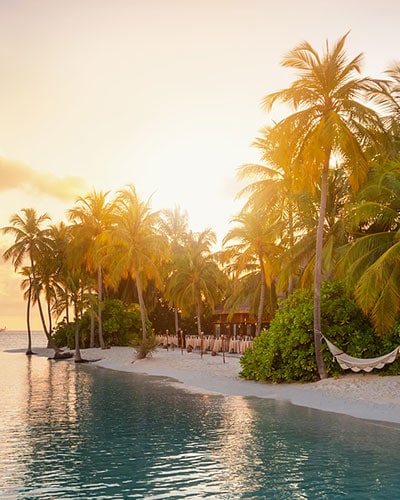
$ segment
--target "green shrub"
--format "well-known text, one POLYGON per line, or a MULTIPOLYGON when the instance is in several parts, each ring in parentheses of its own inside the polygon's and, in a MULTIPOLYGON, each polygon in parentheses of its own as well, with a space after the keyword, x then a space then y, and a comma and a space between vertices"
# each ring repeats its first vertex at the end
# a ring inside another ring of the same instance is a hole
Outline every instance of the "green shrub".
MULTIPOLYGON (((141 318, 139 305, 133 304, 125 306, 121 300, 113 299, 104 302, 102 312, 103 337, 106 345, 109 346, 115 345, 122 346, 129 346, 138 341, 141 336, 141 318)), ((53 338, 57 345, 61 347, 63 346, 74 347, 74 343, 75 321, 68 323, 64 321, 58 324, 53 334, 53 338)), ((91 316, 87 310, 79 321, 80 348, 86 348, 90 346, 91 316)), ((98 346, 98 326, 97 319, 95 319, 95 346, 98 346)))
POLYGON ((73 349, 74 347, 75 323, 68 323, 67 324, 65 320, 58 324, 53 333, 52 337, 55 343, 59 348, 66 347, 73 349))
MULTIPOLYGON (((313 334, 313 296, 310 290, 297 290, 283 302, 268 330, 255 339, 253 348, 248 350, 241 359, 241 377, 248 379, 273 382, 310 381, 318 380, 318 373, 315 361, 315 354, 313 334)), ((325 336, 351 356, 363 358, 375 357, 390 351, 399 343, 398 336, 394 335, 390 338, 383 339, 376 336, 370 323, 356 305, 346 294, 342 285, 337 282, 324 282, 321 291, 321 319, 322 331, 325 336)), ((336 376, 344 372, 333 358, 324 340, 322 348, 328 375, 336 376)), ((391 368, 391 373, 399 369, 399 365, 397 361, 391 368)))

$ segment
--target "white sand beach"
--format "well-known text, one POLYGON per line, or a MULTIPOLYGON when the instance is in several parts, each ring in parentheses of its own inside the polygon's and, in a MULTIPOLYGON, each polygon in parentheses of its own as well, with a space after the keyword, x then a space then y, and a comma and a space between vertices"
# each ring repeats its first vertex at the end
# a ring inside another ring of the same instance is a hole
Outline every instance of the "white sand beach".
MULTIPOLYGON (((81 349, 83 359, 94 360, 93 365, 119 371, 139 373, 162 377, 172 384, 185 390, 207 393, 236 396, 252 396, 269 399, 290 401, 292 404, 325 411, 344 414, 359 418, 384 422, 400 423, 400 376, 387 376, 383 377, 378 375, 346 373, 341 378, 331 378, 314 383, 302 384, 270 384, 244 380, 239 377, 240 367, 239 357, 227 356, 224 364, 222 355, 212 356, 207 353, 202 356, 196 351, 189 353, 180 349, 168 350, 159 348, 148 358, 135 361, 135 350, 128 347, 113 347, 105 350, 97 349, 81 349)), ((45 349, 34 349, 41 356, 53 356, 53 351, 45 349)))

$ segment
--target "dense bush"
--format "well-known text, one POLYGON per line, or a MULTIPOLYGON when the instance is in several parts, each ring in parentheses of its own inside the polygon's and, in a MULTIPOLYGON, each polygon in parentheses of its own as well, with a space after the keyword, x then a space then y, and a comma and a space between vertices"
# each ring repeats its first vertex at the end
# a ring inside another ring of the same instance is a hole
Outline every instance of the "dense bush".
MULTIPOLYGON (((114 299, 104 302, 102 314, 103 330, 104 341, 107 346, 117 345, 122 346, 134 345, 138 343, 141 337, 141 319, 139 306, 136 304, 125 306, 121 300, 114 299)), ((75 322, 68 323, 62 322, 56 327, 53 337, 58 346, 63 346, 74 347, 74 342, 75 322)), ((89 311, 87 311, 79 321, 80 347, 85 348, 89 347, 90 341, 91 320, 89 311)), ((97 321, 95 321, 95 345, 98 346, 98 332, 97 321)))
MULTIPOLYGON (((255 339, 253 348, 248 350, 241 359, 241 377, 260 381, 283 382, 318 380, 318 372, 316 367, 313 334, 313 296, 310 290, 298 290, 285 300, 271 323, 270 328, 255 339)), ((337 282, 324 282, 321 291, 321 320, 323 334, 347 353, 355 357, 366 358, 378 356, 390 351, 400 343, 398 333, 388 338, 382 339, 375 335, 372 326, 352 300, 347 296, 341 284, 337 282)), ((334 376, 342 374, 343 370, 333 358, 324 341, 322 347, 328 375, 334 376)), ((400 373, 400 362, 398 360, 385 370, 391 373, 400 373)))

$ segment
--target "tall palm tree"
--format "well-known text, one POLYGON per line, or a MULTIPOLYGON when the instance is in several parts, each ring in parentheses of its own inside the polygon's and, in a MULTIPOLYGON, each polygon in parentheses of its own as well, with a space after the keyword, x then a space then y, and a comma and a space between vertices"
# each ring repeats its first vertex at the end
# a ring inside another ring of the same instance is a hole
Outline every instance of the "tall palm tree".
POLYGON ((369 168, 369 159, 366 151, 376 146, 377 140, 383 138, 384 130, 382 122, 377 112, 362 103, 361 99, 368 86, 368 80, 359 76, 362 57, 361 53, 349 62, 344 49, 347 33, 331 47, 326 42, 326 47, 321 57, 308 42, 302 42, 284 57, 282 65, 297 71, 298 78, 287 88, 268 95, 264 98, 263 103, 268 111, 278 101, 291 105, 294 109, 294 113, 283 119, 274 126, 277 136, 281 135, 285 141, 290 140, 294 164, 302 167, 303 178, 309 188, 320 187, 320 200, 319 215, 316 236, 314 282, 314 337, 316 361, 320 378, 326 378, 326 371, 321 350, 321 308, 322 256, 324 227, 327 201, 328 173, 334 159, 348 175, 351 186, 356 191, 365 179, 369 168))
POLYGON ((4 260, 11 260, 16 270, 21 267, 27 258, 30 266, 33 287, 44 331, 49 344, 57 353, 59 350, 55 345, 47 328, 40 297, 41 289, 38 273, 38 268, 45 255, 50 243, 48 235, 48 229, 41 227, 50 220, 49 214, 45 213, 39 216, 33 208, 23 208, 21 214, 15 214, 10 217, 10 225, 2 228, 3 234, 12 234, 15 238, 15 242, 3 254, 4 260))
POLYGON ((157 287, 162 288, 162 279, 160 271, 161 262, 167 257, 167 244, 165 240, 157 231, 159 220, 159 213, 151 210, 150 200, 142 201, 139 197, 134 186, 130 185, 125 189, 120 191, 117 195, 112 227, 108 233, 107 237, 102 240, 105 247, 112 248, 108 255, 112 257, 112 268, 110 272, 110 278, 116 287, 123 278, 131 278, 135 281, 137 294, 141 313, 142 333, 143 341, 147 336, 147 311, 143 293, 149 281, 153 280, 157 287))
MULTIPOLYGON (((259 293, 256 332, 256 336, 260 335, 263 320, 267 287, 270 292, 270 299, 274 296, 273 290, 275 277, 277 273, 274 267, 274 262, 281 252, 280 248, 276 244, 276 234, 273 228, 268 225, 267 221, 266 212, 260 212, 243 210, 238 216, 232 219, 237 225, 230 230, 223 240, 223 245, 226 246, 225 254, 225 260, 229 262, 229 271, 234 273, 240 280, 248 280, 248 276, 256 274, 258 277, 258 287, 259 293), (230 246, 226 245, 230 242, 232 242, 230 246)), ((276 308, 276 303, 269 303, 269 308, 273 310, 276 308)))
POLYGON ((78 239, 80 243, 76 248, 81 250, 77 254, 77 265, 80 266, 80 261, 83 261, 88 271, 97 273, 97 289, 98 307, 97 312, 99 344, 103 350, 105 346, 103 335, 102 319, 103 283, 103 269, 104 255, 101 255, 98 251, 99 242, 102 238, 102 236, 110 227, 114 209, 114 202, 107 202, 108 192, 97 192, 94 190, 84 197, 79 197, 74 208, 70 209, 68 213, 69 220, 74 223, 74 237, 78 239))
POLYGON ((165 290, 165 296, 185 313, 189 314, 194 307, 196 317, 198 334, 201 335, 202 331, 201 320, 204 304, 207 303, 212 309, 219 300, 220 302, 225 287, 223 275, 211 251, 212 246, 216 243, 216 235, 209 228, 199 233, 189 233, 186 244, 179 249, 175 255, 174 262, 174 267, 169 277, 165 290))

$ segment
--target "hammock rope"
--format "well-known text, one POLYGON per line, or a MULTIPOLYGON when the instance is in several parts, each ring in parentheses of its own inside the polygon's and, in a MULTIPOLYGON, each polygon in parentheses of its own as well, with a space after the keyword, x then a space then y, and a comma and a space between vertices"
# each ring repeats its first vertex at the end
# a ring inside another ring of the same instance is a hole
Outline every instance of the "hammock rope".
POLYGON ((357 358, 350 356, 331 342, 321 333, 322 338, 325 340, 330 351, 343 370, 350 369, 355 372, 365 371, 366 372, 370 372, 374 369, 382 369, 387 364, 394 363, 400 352, 400 345, 396 347, 393 351, 382 356, 373 358, 357 358))

